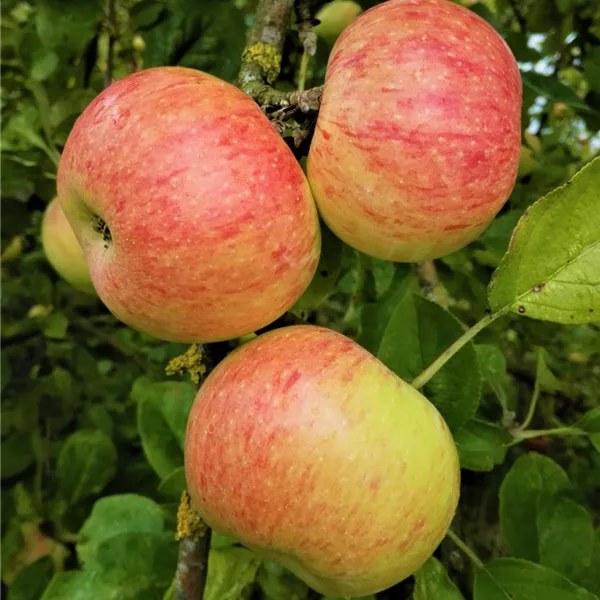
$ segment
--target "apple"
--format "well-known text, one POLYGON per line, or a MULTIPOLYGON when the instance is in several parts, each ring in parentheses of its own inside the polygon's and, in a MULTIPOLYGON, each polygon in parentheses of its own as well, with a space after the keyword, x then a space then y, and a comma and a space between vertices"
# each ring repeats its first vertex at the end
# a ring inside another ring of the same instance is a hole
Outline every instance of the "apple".
POLYGON ((41 234, 42 246, 48 261, 57 273, 70 284, 78 290, 95 295, 95 291, 92 282, 88 265, 83 251, 62 209, 59 201, 55 198, 47 206, 42 219, 41 234))
POLYGON ((460 472, 456 448, 446 423, 433 404, 364 349, 341 334, 313 325, 297 325, 270 331, 236 349, 217 366, 200 389, 190 413, 185 440, 185 471, 191 499, 204 520, 214 529, 235 538, 264 557, 281 563, 321 594, 335 596, 363 596, 388 588, 413 573, 433 552, 448 529, 458 503, 460 472))
POLYGON ((316 17, 320 22, 314 29, 316 35, 332 45, 342 32, 362 11, 361 6, 352 0, 335 0, 326 4, 317 12, 316 17))
POLYGON ((316 206, 299 163, 255 102, 234 86, 205 73, 186 68, 166 67, 148 69, 118 80, 95 99, 77 120, 64 149, 58 171, 59 198, 86 255, 95 287, 102 300, 119 319, 134 328, 161 339, 183 342, 210 342, 240 337, 270 323, 292 306, 311 281, 320 254, 320 235, 316 206))
POLYGON ((337 236, 353 247, 375 257, 400 262, 421 261, 443 256, 465 246, 480 235, 501 208, 514 187, 520 155, 522 87, 517 63, 506 43, 492 27, 471 11, 447 0, 392 0, 366 11, 351 23, 334 45, 327 67, 322 103, 308 157, 308 178, 323 219, 337 236))

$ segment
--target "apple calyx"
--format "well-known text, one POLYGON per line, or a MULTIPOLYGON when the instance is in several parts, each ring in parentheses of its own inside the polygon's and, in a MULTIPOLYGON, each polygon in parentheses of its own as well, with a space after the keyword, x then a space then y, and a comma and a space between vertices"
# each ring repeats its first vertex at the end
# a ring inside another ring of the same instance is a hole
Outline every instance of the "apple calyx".
POLYGON ((112 241, 112 236, 109 228, 106 222, 100 217, 96 215, 93 215, 91 223, 92 227, 97 233, 101 234, 103 239, 105 248, 108 248, 108 243, 112 241))

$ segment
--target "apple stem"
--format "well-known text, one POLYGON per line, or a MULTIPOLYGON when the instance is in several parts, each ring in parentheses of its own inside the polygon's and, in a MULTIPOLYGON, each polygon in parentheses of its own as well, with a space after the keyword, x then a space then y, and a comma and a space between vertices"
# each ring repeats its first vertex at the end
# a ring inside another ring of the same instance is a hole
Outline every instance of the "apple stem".
POLYGON ((510 432, 515 439, 508 445, 511 446, 521 443, 523 440, 555 435, 570 436, 583 436, 590 435, 586 431, 573 427, 566 426, 557 428, 541 430, 527 430, 515 429, 510 432))
POLYGON ((479 321, 469 329, 447 349, 430 365, 415 378, 410 384, 416 389, 422 388, 459 350, 469 342, 482 330, 506 312, 504 311, 499 311, 495 313, 488 313, 479 321))
POLYGON ((475 566, 481 569, 485 569, 484 563, 481 560, 473 550, 453 531, 449 529, 446 534, 448 538, 452 540, 457 547, 472 561, 475 566))
MULTIPOLYGON (((259 0, 256 10, 253 24, 247 44, 242 55, 242 63, 238 78, 241 89, 252 98, 263 108, 272 107, 279 108, 291 106, 299 109, 303 112, 315 112, 319 110, 322 93, 322 86, 306 90, 299 90, 285 92, 272 87, 280 73, 283 49, 294 0, 259 0)), ((305 42, 305 47, 311 48, 309 35, 305 42)))

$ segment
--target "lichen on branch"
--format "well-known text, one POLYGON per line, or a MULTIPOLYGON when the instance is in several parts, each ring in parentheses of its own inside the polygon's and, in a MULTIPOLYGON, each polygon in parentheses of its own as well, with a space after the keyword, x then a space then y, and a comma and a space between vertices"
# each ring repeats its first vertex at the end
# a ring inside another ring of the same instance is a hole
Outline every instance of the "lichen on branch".
POLYGON ((177 517, 177 538, 179 542, 179 551, 174 590, 174 600, 202 600, 204 593, 208 571, 208 560, 211 538, 211 530, 202 520, 191 504, 190 498, 187 492, 183 492, 181 499, 177 517))
MULTIPOLYGON (((253 24, 246 47, 242 55, 242 62, 238 79, 241 88, 263 108, 273 107, 278 108, 293 106, 304 112, 318 111, 322 94, 322 87, 304 91, 283 92, 272 87, 280 73, 283 49, 295 0, 260 0, 257 6, 253 24)), ((304 23, 303 35, 306 39, 306 27, 304 23)))

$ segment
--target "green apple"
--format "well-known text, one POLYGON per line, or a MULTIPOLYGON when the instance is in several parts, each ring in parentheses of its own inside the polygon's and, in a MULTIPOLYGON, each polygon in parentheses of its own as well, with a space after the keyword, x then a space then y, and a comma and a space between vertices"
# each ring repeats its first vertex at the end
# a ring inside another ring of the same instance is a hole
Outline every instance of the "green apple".
POLYGON ((288 568, 314 589, 325 595, 358 597, 386 589, 410 575, 428 559, 446 533, 458 503, 460 474, 457 452, 450 431, 437 409, 423 396, 355 342, 338 333, 320 327, 300 325, 270 331, 239 347, 217 366, 200 389, 189 416, 185 445, 185 466, 189 493, 203 519, 218 531, 234 537, 263 556, 288 568))
POLYGON ((59 275, 78 290, 95 295, 95 290, 92 282, 88 265, 83 251, 63 211, 59 201, 55 198, 48 205, 43 216, 41 232, 42 245, 48 261, 59 275))
POLYGON ((332 45, 342 32, 362 11, 361 6, 352 0, 336 0, 326 4, 317 12, 316 17, 320 22, 315 28, 316 35, 332 45))

